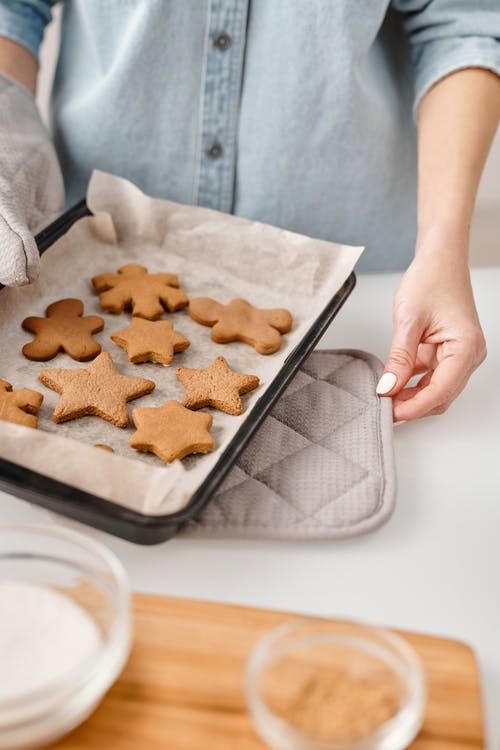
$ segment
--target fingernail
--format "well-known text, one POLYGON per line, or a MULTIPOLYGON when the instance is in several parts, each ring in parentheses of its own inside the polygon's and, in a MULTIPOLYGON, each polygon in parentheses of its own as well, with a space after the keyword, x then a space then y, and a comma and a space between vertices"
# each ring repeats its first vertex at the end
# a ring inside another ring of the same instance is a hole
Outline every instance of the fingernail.
POLYGON ((393 423, 393 427, 396 427, 406 423, 408 421, 406 420, 401 420, 393 423))
POLYGON ((377 395, 384 395, 391 391, 395 387, 397 380, 397 376, 393 373, 389 372, 385 372, 381 377, 377 385, 376 390, 377 395))

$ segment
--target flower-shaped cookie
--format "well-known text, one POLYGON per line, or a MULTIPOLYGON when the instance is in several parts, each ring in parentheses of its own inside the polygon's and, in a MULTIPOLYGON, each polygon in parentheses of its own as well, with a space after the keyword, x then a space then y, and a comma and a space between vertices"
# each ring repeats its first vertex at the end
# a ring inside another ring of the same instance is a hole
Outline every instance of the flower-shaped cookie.
POLYGON ((149 274, 146 268, 137 264, 129 264, 122 267, 115 273, 103 273, 92 278, 92 283, 98 292, 102 309, 114 313, 120 313, 126 308, 131 307, 133 315, 147 319, 154 320, 163 314, 165 310, 175 311, 184 307, 188 304, 188 298, 180 288, 177 276, 169 273, 163 273, 149 274))

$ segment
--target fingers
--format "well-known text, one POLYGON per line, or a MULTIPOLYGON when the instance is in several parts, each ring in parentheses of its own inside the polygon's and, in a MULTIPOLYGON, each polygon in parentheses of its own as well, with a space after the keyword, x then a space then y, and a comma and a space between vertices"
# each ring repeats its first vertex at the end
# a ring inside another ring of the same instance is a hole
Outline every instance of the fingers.
POLYGON ((468 356, 462 353, 458 355, 449 355, 441 361, 433 372, 426 373, 415 387, 404 389, 393 399, 393 413, 395 421, 407 421, 427 416, 444 413, 464 388, 473 370, 468 356))
POLYGON ((408 318, 404 319, 396 317, 394 324, 394 333, 390 352, 384 370, 383 374, 378 383, 376 391, 378 395, 387 396, 393 396, 401 390, 415 372, 415 368, 421 333, 421 327, 415 319, 408 318))
POLYGON ((415 387, 405 388, 393 398, 393 408, 394 422, 407 421, 421 417, 444 413, 463 390, 473 372, 486 358, 486 344, 480 327, 476 327, 463 334, 461 341, 446 341, 434 348, 434 353, 431 346, 420 345, 416 365, 428 363, 428 370, 419 381, 415 387))
POLYGON ((424 373, 435 370, 438 364, 437 353, 438 348, 436 344, 420 344, 417 351, 417 356, 414 370, 414 374, 424 373))

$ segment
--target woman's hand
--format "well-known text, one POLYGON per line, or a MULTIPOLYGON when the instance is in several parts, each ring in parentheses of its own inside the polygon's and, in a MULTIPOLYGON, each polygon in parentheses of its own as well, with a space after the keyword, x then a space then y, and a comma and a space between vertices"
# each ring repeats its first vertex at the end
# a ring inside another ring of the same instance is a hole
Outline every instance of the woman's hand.
POLYGON ((394 421, 412 420, 420 417, 444 413, 463 389, 474 370, 483 362, 486 356, 486 346, 475 306, 466 259, 467 254, 461 247, 457 253, 456 243, 464 244, 463 238, 453 240, 449 235, 444 240, 420 243, 414 260, 402 278, 394 299, 393 314, 393 341, 384 372, 377 388, 378 394, 393 397, 393 411, 394 421), (412 376, 418 374, 422 375, 415 387, 405 387, 412 376))
POLYGON ((481 172, 500 117, 500 78, 492 71, 480 69, 463 69, 444 77, 425 93, 418 107, 418 224, 419 232, 414 260, 401 281, 395 297, 393 313, 394 329, 392 346, 385 370, 377 389, 379 394, 393 397, 394 421, 412 420, 427 415, 443 413, 463 389, 472 373, 486 357, 486 348, 473 298, 467 261, 469 227, 481 172), (405 387, 412 376, 422 374, 416 387, 405 387))

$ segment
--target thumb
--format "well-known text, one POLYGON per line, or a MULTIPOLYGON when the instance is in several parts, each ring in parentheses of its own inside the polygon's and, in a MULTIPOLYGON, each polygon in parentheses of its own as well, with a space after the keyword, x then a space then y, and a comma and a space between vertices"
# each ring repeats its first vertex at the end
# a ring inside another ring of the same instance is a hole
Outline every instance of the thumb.
POLYGON ((394 330, 390 353, 389 353, 383 373, 377 385, 376 391, 378 395, 395 395, 405 386, 414 373, 420 339, 420 328, 415 320, 410 323, 401 324, 396 320, 394 324, 394 330))

